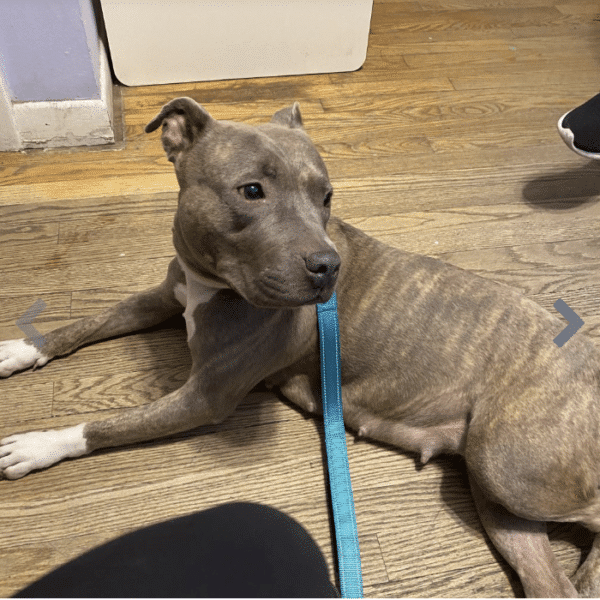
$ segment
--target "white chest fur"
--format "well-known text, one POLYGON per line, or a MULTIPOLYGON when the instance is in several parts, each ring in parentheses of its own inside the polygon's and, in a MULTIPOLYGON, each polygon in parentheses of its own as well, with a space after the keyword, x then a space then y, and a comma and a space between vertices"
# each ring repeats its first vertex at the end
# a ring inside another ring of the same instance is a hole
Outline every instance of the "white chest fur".
POLYGON ((215 286, 213 282, 208 282, 196 274, 184 264, 178 255, 178 261, 185 275, 186 279, 185 285, 180 283, 176 284, 174 292, 176 298, 185 308, 183 315, 186 321, 187 337, 189 343, 196 331, 196 326, 194 318, 194 313, 198 305, 206 303, 217 293, 219 289, 223 289, 227 286, 215 286))

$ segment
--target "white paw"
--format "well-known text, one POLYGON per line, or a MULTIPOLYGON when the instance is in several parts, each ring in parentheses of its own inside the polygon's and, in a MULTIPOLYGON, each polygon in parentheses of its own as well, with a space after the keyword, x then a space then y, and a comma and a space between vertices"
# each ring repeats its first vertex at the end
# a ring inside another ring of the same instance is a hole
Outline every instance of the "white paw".
POLYGON ((50 359, 37 348, 33 345, 28 343, 24 339, 16 340, 0 341, 0 377, 8 377, 13 373, 33 366, 40 367, 46 364, 50 359))
POLYGON ((64 429, 34 432, 13 435, 0 440, 0 472, 6 479, 19 479, 35 469, 42 469, 56 463, 65 458, 81 456, 87 453, 86 442, 83 433, 85 423, 64 429))

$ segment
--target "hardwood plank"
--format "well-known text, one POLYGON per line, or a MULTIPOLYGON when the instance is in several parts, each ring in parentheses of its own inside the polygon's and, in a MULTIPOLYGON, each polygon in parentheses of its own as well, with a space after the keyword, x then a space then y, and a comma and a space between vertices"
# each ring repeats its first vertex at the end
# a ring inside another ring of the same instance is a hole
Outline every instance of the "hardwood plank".
MULTIPOLYGON (((419 0, 419 4, 422 6, 423 10, 433 10, 438 11, 442 10, 459 11, 485 9, 499 9, 528 8, 549 8, 558 7, 556 0, 454 0, 419 0)), ((581 0, 585 3, 589 0, 581 0)))
POLYGON ((439 54, 467 53, 480 52, 503 52, 509 49, 513 52, 519 52, 513 57, 523 60, 539 61, 540 57, 539 49, 544 46, 544 57, 553 56, 558 60, 572 58, 571 53, 564 53, 565 44, 573 45, 572 49, 574 55, 578 51, 591 51, 594 47, 594 37, 583 36, 573 39, 567 30, 557 29, 552 35, 548 35, 515 39, 513 35, 504 36, 499 34, 495 37, 484 37, 474 36, 464 39, 433 39, 426 42, 420 42, 406 39, 399 32, 382 33, 371 36, 369 42, 369 51, 379 50, 385 56, 408 55, 415 55, 422 54, 430 57, 429 61, 435 65, 446 64, 446 59, 442 56, 437 60, 439 54))
POLYGON ((596 3, 585 0, 580 0, 571 2, 559 3, 555 5, 557 10, 566 15, 582 15, 588 17, 597 18, 599 13, 599 9, 596 3))
POLYGON ((472 32, 509 31, 524 27, 550 27, 563 26, 577 22, 577 18, 565 15, 552 6, 540 6, 536 2, 536 6, 480 9, 445 10, 425 11, 423 13, 407 12, 401 10, 401 4, 397 9, 395 4, 389 4, 385 12, 374 12, 371 23, 371 30, 375 33, 381 33, 393 31, 405 31, 409 32, 420 31, 451 31, 455 29, 472 32))
POLYGON ((85 218, 94 217, 101 223, 110 222, 110 220, 125 213, 133 215, 151 211, 160 214, 166 212, 173 215, 177 205, 177 190, 152 194, 136 194, 100 197, 80 198, 39 204, 31 202, 20 204, 11 204, 2 206, 3 223, 15 227, 21 227, 23 233, 31 226, 43 226, 49 223, 55 223, 72 218, 85 218))
POLYGON ((84 263, 76 261, 72 264, 67 264, 39 270, 33 279, 30 273, 26 273, 16 267, 3 274, 3 292, 17 295, 42 294, 58 291, 69 291, 75 288, 95 289, 105 287, 110 287, 111 283, 135 281, 138 291, 157 285, 164 280, 167 268, 174 255, 172 251, 167 256, 156 258, 147 258, 129 261, 125 260, 107 263, 106 268, 100 269, 96 272, 89 270, 92 262, 84 263))
POLYGON ((559 87, 565 96, 570 96, 571 103, 574 107, 588 99, 596 93, 596 87, 593 82, 595 71, 583 69, 569 70, 564 69, 560 71, 543 71, 525 74, 515 72, 491 75, 481 74, 474 76, 463 76, 452 77, 450 81, 456 90, 495 89, 504 89, 512 87, 518 88, 525 93, 535 93, 542 85, 545 89, 559 87))
MULTIPOLYGON (((534 106, 521 90, 507 89, 499 100, 497 90, 477 90, 471 94, 468 90, 411 95, 410 99, 398 94, 384 94, 374 98, 365 98, 358 100, 349 97, 327 99, 322 102, 325 110, 336 113, 344 119, 346 128, 349 132, 360 126, 358 119, 363 127, 377 126, 406 127, 413 131, 422 124, 433 126, 419 131, 425 134, 436 131, 436 127, 448 128, 448 121, 465 122, 478 124, 490 118, 503 118, 502 130, 519 119, 546 119, 548 114, 555 115, 565 101, 562 90, 550 91, 544 99, 537 100, 534 106)), ((326 126, 326 122, 319 128, 319 141, 335 127, 340 126, 338 122, 326 126)), ((552 127, 556 123, 551 121, 552 127)))
POLYGON ((24 426, 25 423, 45 417, 50 417, 54 395, 54 382, 38 380, 34 382, 30 378, 28 383, 17 378, 13 378, 2 382, 2 392, 4 398, 20 398, 15 402, 3 402, 3 426, 12 428, 4 432, 8 434, 17 433, 13 428, 17 425, 24 426))

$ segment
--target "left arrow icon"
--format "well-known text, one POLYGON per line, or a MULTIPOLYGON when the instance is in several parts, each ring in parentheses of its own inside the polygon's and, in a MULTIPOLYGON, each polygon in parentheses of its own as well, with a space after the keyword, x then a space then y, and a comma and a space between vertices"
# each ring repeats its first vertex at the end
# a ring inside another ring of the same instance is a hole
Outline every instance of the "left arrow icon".
POLYGON ((46 308, 46 304, 43 300, 39 299, 16 321, 16 324, 27 336, 34 345, 40 350, 45 343, 45 339, 32 324, 33 320, 46 308))

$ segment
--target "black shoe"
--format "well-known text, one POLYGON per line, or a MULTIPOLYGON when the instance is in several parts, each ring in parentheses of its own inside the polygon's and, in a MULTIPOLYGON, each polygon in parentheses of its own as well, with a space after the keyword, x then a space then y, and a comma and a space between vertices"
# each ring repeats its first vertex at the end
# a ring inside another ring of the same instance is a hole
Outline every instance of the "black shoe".
POLYGON ((585 157, 595 159, 600 159, 600 93, 580 106, 568 112, 559 119, 558 124, 558 129, 562 138, 571 149, 578 154, 585 157))

